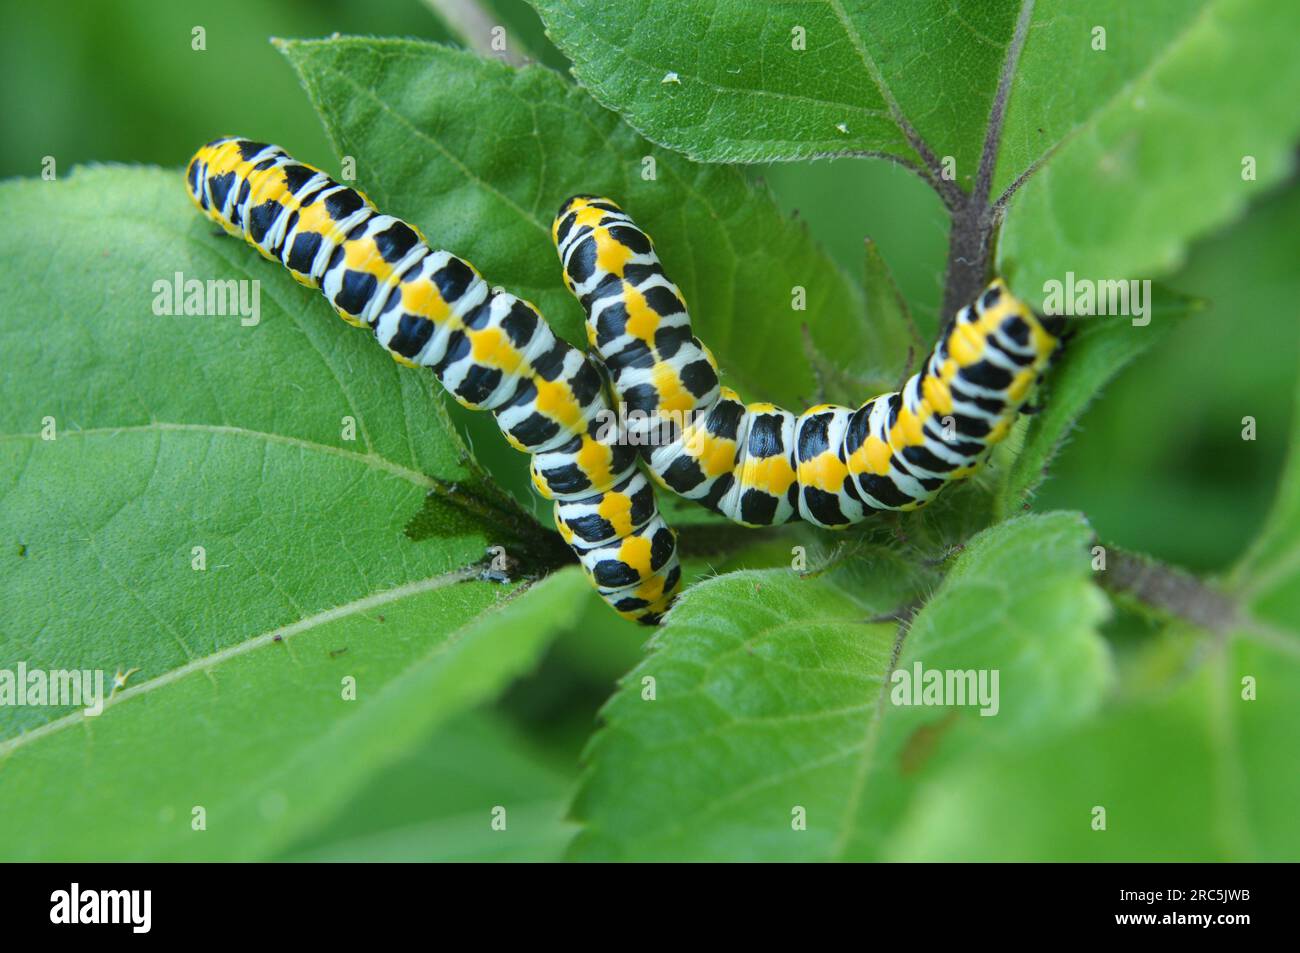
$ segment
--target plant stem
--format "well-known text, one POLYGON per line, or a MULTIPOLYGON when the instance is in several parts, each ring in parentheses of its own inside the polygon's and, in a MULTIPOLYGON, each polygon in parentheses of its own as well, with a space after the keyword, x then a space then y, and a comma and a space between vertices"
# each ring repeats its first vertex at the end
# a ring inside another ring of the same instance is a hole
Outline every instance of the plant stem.
POLYGON ((996 231, 1001 219, 1001 211, 1010 193, 1000 198, 997 206, 989 203, 1008 103, 1020 56, 1026 40, 1035 0, 1023 0, 1012 37, 1007 49, 990 112, 974 186, 969 196, 963 193, 955 204, 949 202, 952 218, 941 321, 945 322, 962 307, 972 301, 989 280, 996 231))
POLYGON ((941 327, 962 307, 970 303, 987 284, 991 268, 993 235, 997 222, 991 209, 985 204, 979 204, 972 194, 953 213, 950 235, 941 318, 941 327))
POLYGON ((1186 621, 1217 634, 1224 634, 1241 624, 1242 617, 1234 600, 1183 570, 1165 565, 1143 556, 1110 548, 1106 570, 1098 575, 1098 582, 1105 590, 1128 596, 1173 617, 1186 621))
POLYGON ((491 43, 491 29, 500 25, 497 18, 476 0, 424 0, 425 4, 437 14, 450 31, 462 40, 467 47, 485 57, 496 58, 515 66, 523 65, 527 61, 526 51, 518 48, 512 37, 504 50, 493 50, 491 43))

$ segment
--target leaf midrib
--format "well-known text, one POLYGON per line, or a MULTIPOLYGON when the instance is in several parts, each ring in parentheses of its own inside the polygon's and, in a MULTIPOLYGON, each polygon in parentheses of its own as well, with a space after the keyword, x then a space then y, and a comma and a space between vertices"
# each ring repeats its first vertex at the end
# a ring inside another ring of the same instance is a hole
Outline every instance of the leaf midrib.
MULTIPOLYGON (((57 440, 69 437, 114 436, 121 434, 158 432, 193 432, 245 437, 340 457, 392 474, 424 489, 435 489, 439 484, 427 475, 396 463, 374 452, 361 453, 297 437, 229 425, 224 425, 154 421, 148 424, 90 428, 65 431, 57 434, 57 440)), ((0 441, 33 440, 43 439, 41 433, 20 433, 0 434, 0 441)))
MULTIPOLYGON (((272 643, 275 639, 286 640, 305 631, 409 597, 418 595, 474 578, 478 571, 474 566, 429 577, 366 596, 301 619, 297 622, 262 633, 203 657, 186 663, 138 685, 111 694, 104 702, 104 711, 131 698, 156 690, 197 672, 207 671, 222 663, 272 643)), ((83 711, 75 711, 17 736, 0 742, 0 763, 15 751, 41 738, 86 720, 83 711)))

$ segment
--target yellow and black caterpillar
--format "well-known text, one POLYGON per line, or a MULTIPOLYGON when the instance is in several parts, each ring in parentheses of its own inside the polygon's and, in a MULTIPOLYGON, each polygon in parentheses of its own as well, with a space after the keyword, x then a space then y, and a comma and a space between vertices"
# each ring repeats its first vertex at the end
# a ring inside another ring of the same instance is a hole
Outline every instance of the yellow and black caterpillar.
POLYGON ((931 500, 946 484, 971 475, 1008 432, 1059 345, 1058 328, 1039 318, 997 280, 952 319, 922 368, 897 392, 873 397, 857 408, 819 404, 797 415, 768 403, 742 404, 735 392, 719 384, 717 362, 693 333, 683 296, 665 273, 649 237, 610 199, 579 195, 563 204, 553 224, 553 237, 564 268, 566 284, 585 309, 589 341, 606 369, 650 470, 662 485, 745 525, 762 526, 803 519, 826 528, 843 528, 878 510, 912 510, 931 500))
POLYGON ((586 309, 591 360, 555 336, 531 303, 490 288, 470 264, 445 251, 433 251, 415 228, 375 209, 365 196, 268 144, 226 137, 203 146, 186 167, 190 197, 208 217, 287 267, 299 282, 320 289, 345 321, 372 329, 378 341, 403 365, 428 367, 463 406, 492 411, 511 444, 532 455, 532 483, 555 507, 555 522, 603 598, 623 615, 653 625, 670 605, 681 582, 675 536, 658 513, 652 487, 637 466, 638 446, 657 482, 744 525, 763 526, 800 519, 840 529, 878 510, 911 510, 929 501, 948 483, 972 474, 1009 430, 1059 345, 1059 328, 1038 317, 997 280, 952 319, 922 368, 897 392, 872 398, 858 408, 822 404, 797 415, 766 402, 746 405, 719 381, 715 358, 693 334, 684 300, 663 269, 649 237, 611 200, 578 195, 563 205, 552 229, 568 286, 586 309), (599 369, 607 372, 624 415, 612 414, 599 369))
POLYGON ((401 364, 428 367, 462 405, 491 411, 512 445, 532 455, 532 480, 542 496, 555 501, 555 523, 604 599, 624 616, 653 625, 671 602, 681 581, 675 536, 658 513, 653 489, 637 465, 637 451, 608 423, 613 417, 598 369, 585 355, 554 335, 534 306, 510 294, 492 290, 471 265, 446 251, 432 250, 416 228, 377 211, 364 195, 295 160, 278 147, 238 138, 222 138, 202 146, 185 172, 189 194, 198 207, 230 234, 245 239, 267 258, 280 261, 300 283, 320 289, 341 317, 353 325, 371 328, 378 342, 401 364))

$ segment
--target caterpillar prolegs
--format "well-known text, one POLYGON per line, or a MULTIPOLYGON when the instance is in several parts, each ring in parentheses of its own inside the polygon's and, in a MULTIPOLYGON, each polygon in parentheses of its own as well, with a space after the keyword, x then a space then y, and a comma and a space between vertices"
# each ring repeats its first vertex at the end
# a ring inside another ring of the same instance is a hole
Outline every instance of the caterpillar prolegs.
POLYGON ((367 327, 399 363, 428 368, 462 405, 492 411, 510 443, 531 455, 532 481, 543 496, 554 501, 556 524, 603 598, 622 615, 653 625, 674 598, 681 578, 674 535, 658 513, 653 489, 637 465, 637 450, 606 425, 613 416, 599 371, 585 355, 555 336, 532 304, 491 288, 468 262, 442 250, 432 250, 417 229, 376 209, 364 195, 295 160, 278 147, 238 138, 221 138, 201 147, 186 168, 188 192, 198 207, 229 234, 243 238, 267 258, 281 262, 300 283, 321 290, 340 316, 353 325, 367 327))
POLYGON ((819 404, 798 415, 767 403, 743 404, 732 390, 719 384, 717 362, 693 333, 683 296, 665 273, 649 237, 611 199, 577 195, 562 206, 552 229, 568 287, 586 310, 589 341, 606 369, 651 472, 662 485, 745 525, 763 526, 801 519, 829 528, 843 528, 878 510, 911 510, 928 502, 946 485, 973 473, 1008 432, 1059 344, 1057 336, 998 279, 952 319, 923 366, 899 391, 874 397, 856 408, 819 404))

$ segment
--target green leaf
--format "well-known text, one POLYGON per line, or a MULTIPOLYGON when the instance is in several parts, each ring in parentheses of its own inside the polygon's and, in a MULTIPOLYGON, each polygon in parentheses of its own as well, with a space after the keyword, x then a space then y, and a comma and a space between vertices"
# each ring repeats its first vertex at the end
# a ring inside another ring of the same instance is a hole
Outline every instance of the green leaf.
POLYGON ((409 862, 558 861, 573 833, 573 826, 563 820, 571 780, 542 761, 512 725, 490 712, 474 712, 443 725, 411 753, 390 768, 376 775, 340 814, 287 849, 277 860, 296 862, 342 861, 409 862), (504 829, 493 829, 493 810, 503 808, 504 829))
POLYGON ((870 621, 916 595, 919 580, 907 564, 853 559, 847 579, 834 572, 802 579, 785 570, 732 573, 692 588, 654 640, 655 651, 631 673, 605 710, 606 724, 588 749, 588 769, 573 812, 583 827, 573 851, 581 859, 814 859, 871 857, 933 759, 948 760, 969 751, 1018 745, 1067 728, 1094 710, 1111 679, 1108 655, 1095 630, 1107 609, 1090 580, 1086 546, 1090 530, 1076 514, 1023 517, 990 529, 971 542, 903 640, 896 665, 907 672, 918 661, 928 669, 1000 669, 999 715, 986 718, 941 707, 907 707, 890 702, 898 627, 870 621), (805 809, 808 830, 792 830, 792 810, 805 809), (648 677, 654 678, 654 700, 644 700, 648 677))
POLYGON ((0 262, 8 297, 0 327, 8 398, 0 409, 0 601, 0 668, 103 670, 107 678, 135 669, 104 715, 86 719, 73 707, 0 706, 1 843, 7 856, 30 858, 256 857, 330 806, 434 721, 492 695, 533 661, 583 582, 571 573, 528 592, 476 582, 473 564, 498 536, 492 521, 466 519, 418 545, 404 536, 404 525, 441 481, 475 482, 427 376, 399 369, 363 334, 345 326, 323 301, 242 244, 217 235, 186 199, 180 173, 146 169, 91 168, 60 182, 15 181, 0 186, 12 227, 0 241, 0 262), (187 278, 258 281, 260 321, 244 327, 237 316, 155 315, 155 280, 170 284, 178 272, 187 278), (190 832, 193 806, 207 807, 210 837, 190 832), (340 701, 340 678, 357 677, 359 702, 340 701), (345 439, 345 416, 355 420, 356 440, 345 439))
POLYGON ((554 72, 537 66, 517 70, 440 46, 412 41, 347 38, 321 41, 281 41, 282 50, 298 72, 339 153, 357 157, 358 183, 382 209, 419 225, 434 244, 464 255, 494 281, 535 302, 556 328, 575 342, 585 341, 580 308, 564 288, 550 233, 553 216, 567 196, 581 192, 607 194, 619 201, 653 237, 669 272, 685 293, 698 332, 718 356, 728 383, 752 396, 800 406, 815 386, 812 371, 802 354, 799 312, 791 312, 793 287, 805 287, 815 344, 827 352, 865 353, 870 337, 862 322, 862 294, 810 239, 803 225, 782 218, 768 192, 749 184, 737 170, 699 166, 654 148, 554 72), (655 159, 655 179, 644 179, 646 156, 655 159))
MULTIPOLYGON (((16 181, 0 186, 15 225, 32 224, 33 235, 1 238, 9 298, 0 327, 9 398, 0 409, 0 443, 6 493, 0 505, 6 654, 42 667, 138 667, 144 679, 329 608, 396 586, 456 571, 481 556, 488 539, 480 527, 468 527, 438 545, 413 547, 395 532, 432 486, 428 473, 468 479, 454 434, 443 426, 427 377, 403 373, 361 333, 351 333, 324 302, 240 243, 221 237, 188 203, 179 172, 94 168, 79 170, 66 182, 16 181), (260 281, 261 321, 245 328, 237 316, 154 315, 154 281, 171 283, 178 271, 186 277, 260 281), (191 570, 194 546, 204 547, 207 571, 191 570), (354 418, 356 440, 343 440, 344 417, 354 418), (56 440, 41 439, 48 418, 56 440), (112 236, 94 223, 113 221, 112 236), (38 335, 29 321, 43 315, 38 335)), ((4 736, 49 720, 48 710, 0 708, 4 736)))
POLYGON ((1294 807, 1300 800, 1300 772, 1295 771, 1295 725, 1300 722, 1300 592, 1300 451, 1300 416, 1297 412, 1290 460, 1271 516, 1256 544, 1231 577, 1244 618, 1232 631, 1210 635, 1182 629, 1148 653, 1170 681, 1169 660, 1180 670, 1170 691, 1128 697, 1096 719, 1054 740, 956 765, 929 778, 891 839, 885 857, 896 860, 1067 861, 1293 861, 1300 853, 1300 824, 1294 807), (1105 830, 1093 829, 1098 807, 1105 810, 1105 830))
POLYGON ((1199 307, 1199 301, 1162 290, 1151 303, 1150 324, 1138 325, 1124 316, 1077 318, 1070 323, 1078 332, 1066 342, 1064 355, 1051 373, 1045 392, 1037 398, 1043 409, 1031 418, 1021 443, 997 491, 996 511, 1000 519, 1026 508, 1037 487, 1048 477, 1048 469, 1080 418, 1106 385, 1130 363, 1167 334, 1172 324, 1199 307))
MULTIPOLYGON (((1016 197, 999 247, 1001 270, 1013 277, 1021 294, 1037 293, 1049 279, 1063 280, 1068 270, 1083 278, 1154 278, 1180 264, 1188 240, 1233 217, 1293 169, 1293 146, 1300 129, 1300 64, 1292 54, 1291 39, 1300 28, 1300 8, 1267 0, 1203 0, 1198 4, 1169 2, 1113 5, 1109 14, 1091 4, 1047 21, 1029 40, 1004 134, 999 179, 1005 184, 1045 155, 1051 158, 1016 197), (1091 51, 1088 35, 1094 25, 1108 26, 1106 51, 1091 51), (1243 163, 1252 159, 1255 175, 1247 180, 1243 163)), ((1036 23, 1045 19, 1052 4, 1037 12, 1036 23)))
POLYGON ((11 860, 244 860, 268 857, 341 807, 353 792, 444 720, 495 695, 512 679, 535 665, 548 640, 572 619, 571 607, 587 583, 576 570, 566 570, 534 586, 500 595, 491 584, 469 582, 459 573, 332 609, 279 632, 266 632, 120 693, 97 719, 73 715, 0 743, 6 803, 0 822, 4 858, 11 860), (356 679, 356 701, 342 698, 345 678, 356 679), (191 827, 198 808, 204 811, 205 830, 191 827))
POLYGON ((630 5, 587 0, 533 0, 554 41, 568 55, 583 86, 652 140, 703 162, 750 162, 878 153, 920 166, 922 143, 934 164, 950 156, 962 189, 973 183, 1018 16, 1027 15, 1025 38, 1009 86, 991 197, 1037 169, 1016 202, 1000 244, 1000 267, 1024 294, 1071 270, 1086 277, 1153 277, 1176 266, 1189 239, 1230 218, 1292 168, 1291 148, 1300 126, 1295 96, 1300 70, 1287 45, 1300 25, 1300 13, 1269 0, 1104 0, 1084 5, 1057 0, 1012 4, 927 1, 903 6, 868 0, 766 5, 720 0, 630 5), (792 49, 795 28, 806 30, 807 49, 792 49), (1246 156, 1257 164, 1253 180, 1242 180, 1246 156))
POLYGON ((936 156, 953 156, 961 179, 974 175, 999 70, 1017 15, 1012 4, 956 5, 938 0, 902 5, 868 1, 754 4, 738 0, 692 0, 631 5, 585 0, 532 0, 554 41, 573 62, 577 78, 602 103, 621 113, 648 138, 703 162, 748 162, 801 159, 830 155, 885 154, 916 164, 919 154, 904 127, 911 127, 936 156))
POLYGON ((1064 0, 1037 0, 1008 103, 993 186, 994 197, 1034 165, 1045 161, 1065 142, 1087 133, 1089 122, 1176 49, 1188 33, 1218 0, 1146 0, 1138 5, 1121 0, 1099 0, 1083 5, 1064 0))
POLYGON ((1300 853, 1300 828, 1293 808, 1300 797, 1300 773, 1294 768, 1295 730, 1300 694, 1300 668, 1294 655, 1238 641, 1170 696, 1121 707, 1045 746, 969 762, 929 779, 885 852, 887 859, 917 861, 1293 861, 1300 853), (1241 679, 1248 674, 1258 679, 1258 700, 1243 701, 1241 679), (1104 808, 1106 830, 1093 830, 1095 809, 1104 808))

